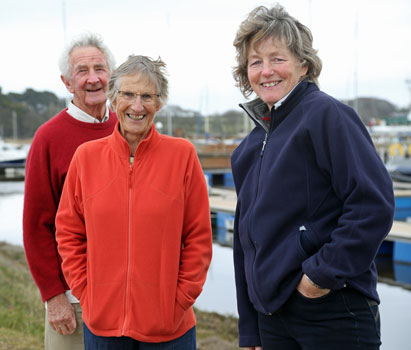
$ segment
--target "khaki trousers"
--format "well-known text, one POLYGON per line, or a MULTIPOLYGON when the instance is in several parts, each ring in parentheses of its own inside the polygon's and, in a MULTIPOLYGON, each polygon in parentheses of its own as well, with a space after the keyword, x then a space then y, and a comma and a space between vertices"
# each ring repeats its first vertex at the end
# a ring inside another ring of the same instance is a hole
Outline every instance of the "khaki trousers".
POLYGON ((79 303, 75 303, 71 305, 73 305, 75 309, 76 315, 77 326, 75 332, 70 335, 62 335, 54 331, 50 325, 47 318, 47 311, 46 309, 45 324, 45 350, 84 350, 83 334, 83 330, 82 311, 79 303))

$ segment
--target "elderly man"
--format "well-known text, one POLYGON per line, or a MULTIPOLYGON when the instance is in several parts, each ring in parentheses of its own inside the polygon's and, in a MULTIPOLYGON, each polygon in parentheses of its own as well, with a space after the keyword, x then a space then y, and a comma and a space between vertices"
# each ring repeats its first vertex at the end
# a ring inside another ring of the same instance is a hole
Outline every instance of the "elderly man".
POLYGON ((112 54, 104 44, 101 38, 94 34, 84 34, 73 41, 64 51, 60 61, 61 79, 73 97, 69 106, 40 127, 35 134, 27 160, 23 222, 24 245, 29 268, 41 294, 42 299, 46 304, 45 350, 71 350, 84 349, 83 342, 81 311, 78 300, 71 294, 61 270, 61 260, 57 251, 54 222, 66 174, 73 155, 78 146, 87 141, 111 135, 117 119, 114 113, 109 110, 106 104, 106 91, 111 72, 114 68, 114 60, 112 54))

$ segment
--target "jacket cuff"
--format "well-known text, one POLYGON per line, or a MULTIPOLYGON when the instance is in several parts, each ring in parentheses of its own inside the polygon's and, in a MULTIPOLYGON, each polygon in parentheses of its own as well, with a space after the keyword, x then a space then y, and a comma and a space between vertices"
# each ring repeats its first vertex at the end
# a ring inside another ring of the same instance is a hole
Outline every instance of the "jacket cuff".
POLYGON ((261 342, 260 337, 259 335, 249 335, 245 336, 240 336, 239 339, 239 346, 242 347, 252 347, 261 346, 261 342))

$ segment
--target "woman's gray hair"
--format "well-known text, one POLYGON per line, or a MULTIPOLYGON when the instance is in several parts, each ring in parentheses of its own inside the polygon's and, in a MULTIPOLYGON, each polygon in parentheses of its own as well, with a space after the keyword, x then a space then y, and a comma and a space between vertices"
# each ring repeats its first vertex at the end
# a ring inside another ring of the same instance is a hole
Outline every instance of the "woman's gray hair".
POLYGON ((166 77, 167 74, 166 69, 166 64, 162 61, 160 57, 156 60, 151 59, 150 57, 138 55, 130 55, 127 60, 123 63, 112 73, 108 86, 107 96, 111 103, 113 104, 117 97, 120 81, 123 77, 135 75, 139 75, 147 79, 154 84, 159 95, 160 108, 166 104, 168 97, 168 81, 166 77))
POLYGON ((73 39, 69 45, 65 48, 60 58, 59 63, 60 72, 66 79, 70 81, 72 72, 71 73, 70 57, 71 53, 75 48, 84 47, 94 47, 101 51, 104 55, 106 59, 110 73, 114 70, 115 66, 115 60, 113 55, 106 45, 104 43, 102 38, 97 34, 88 32, 81 34, 73 39))
POLYGON ((237 64, 233 69, 233 76, 243 95, 247 98, 253 91, 247 76, 248 56, 250 45, 256 45, 263 40, 267 38, 278 40, 288 47, 289 50, 295 55, 302 65, 308 65, 307 75, 304 78, 319 85, 318 80, 322 67, 322 63, 320 59, 317 55, 317 50, 313 49, 312 45, 313 39, 311 31, 297 20, 288 14, 283 6, 277 4, 269 9, 264 6, 260 6, 251 11, 246 19, 241 24, 238 30, 233 44, 236 49, 236 56, 237 64))

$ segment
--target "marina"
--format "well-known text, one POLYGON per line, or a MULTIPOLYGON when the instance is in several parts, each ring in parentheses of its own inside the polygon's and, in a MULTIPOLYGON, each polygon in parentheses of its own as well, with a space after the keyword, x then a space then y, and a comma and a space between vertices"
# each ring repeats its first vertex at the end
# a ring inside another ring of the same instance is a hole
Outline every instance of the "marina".
MULTIPOLYGON (((390 232, 386 238, 386 241, 392 244, 384 244, 381 248, 380 252, 385 255, 392 255, 393 261, 402 263, 411 264, 411 190, 408 183, 394 183, 395 207, 394 222, 390 232)), ((233 188, 233 184, 232 175, 229 179, 230 174, 224 173, 225 181, 223 187, 211 187, 209 199, 211 214, 215 225, 216 239, 220 244, 231 246, 232 242, 235 209, 236 205, 236 194, 233 188)), ((211 182, 216 181, 212 177, 211 182)))
POLYGON ((0 181, 24 180, 26 159, 29 146, 21 144, 17 144, 6 142, 0 138, 0 181))
MULTIPOLYGON (((411 191, 408 190, 404 191, 395 191, 396 199, 396 203, 404 201, 403 205, 396 208, 395 215, 396 219, 393 224, 391 230, 380 248, 376 259, 377 263, 378 271, 384 274, 379 278, 392 285, 398 285, 411 290, 411 223, 408 221, 411 216, 411 191), (407 207, 404 203, 408 203, 407 207)), ((214 240, 223 246, 232 247, 233 241, 234 218, 236 202, 236 195, 234 189, 212 188, 209 195, 211 216, 213 221, 214 240)))
MULTIPOLYGON (((234 270, 232 252, 234 216, 237 199, 229 159, 235 145, 203 145, 198 148, 200 161, 208 184, 210 208, 213 230, 213 257, 205 286, 195 305, 200 310, 215 312, 225 315, 238 316, 235 295, 234 270)), ((391 230, 382 245, 376 259, 379 277, 378 290, 382 302, 380 308, 382 323, 382 350, 408 349, 411 342, 411 335, 408 331, 408 326, 411 322, 411 314, 402 311, 411 308, 411 182, 395 182, 395 199, 396 203, 395 220, 391 230)), ((0 184, 0 219, 2 223, 0 227, 0 241, 22 246, 22 219, 24 188, 24 166, 18 165, 14 167, 9 163, 7 168, 3 166, 0 184)))
POLYGON ((27 151, 23 145, 17 145, 10 143, 5 142, 4 140, 0 139, 0 169, 11 168, 24 168, 27 155, 27 151))

